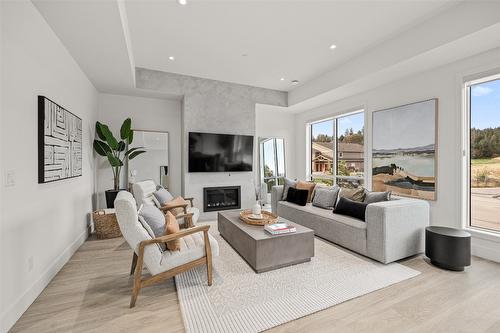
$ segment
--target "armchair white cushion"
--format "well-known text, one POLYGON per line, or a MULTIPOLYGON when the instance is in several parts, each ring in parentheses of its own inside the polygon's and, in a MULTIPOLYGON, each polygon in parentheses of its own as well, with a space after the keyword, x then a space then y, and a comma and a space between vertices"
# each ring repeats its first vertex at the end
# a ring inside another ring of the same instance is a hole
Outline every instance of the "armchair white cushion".
MULTIPOLYGON (((133 192, 136 203, 139 208, 141 204, 150 205, 155 205, 160 208, 159 202, 156 199, 153 194, 156 190, 156 185, 153 180, 148 180, 139 182, 133 184, 133 192)), ((200 215, 200 210, 196 207, 189 206, 186 213, 193 213, 192 221, 194 226, 196 224, 200 215)))
MULTIPOLYGON (((162 259, 160 263, 161 270, 164 271, 172 269, 176 267, 190 262, 205 256, 204 240, 203 233, 199 232, 180 239, 180 251, 164 251, 162 255, 162 259)), ((209 239, 213 256, 218 256, 219 252, 219 247, 217 241, 209 234, 209 239)))

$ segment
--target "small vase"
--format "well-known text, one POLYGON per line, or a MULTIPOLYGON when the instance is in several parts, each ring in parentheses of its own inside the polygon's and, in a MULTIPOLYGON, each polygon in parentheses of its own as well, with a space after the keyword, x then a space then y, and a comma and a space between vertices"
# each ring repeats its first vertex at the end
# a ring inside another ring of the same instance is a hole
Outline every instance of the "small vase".
POLYGON ((256 201, 256 202, 252 208, 252 214, 257 215, 261 215, 261 206, 259 201, 256 201))

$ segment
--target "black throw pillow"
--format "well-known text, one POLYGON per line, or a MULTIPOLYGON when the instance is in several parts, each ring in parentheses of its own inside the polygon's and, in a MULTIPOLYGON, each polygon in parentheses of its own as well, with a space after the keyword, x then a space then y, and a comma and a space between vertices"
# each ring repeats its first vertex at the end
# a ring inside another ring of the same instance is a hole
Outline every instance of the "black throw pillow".
POLYGON ((350 216, 361 220, 365 222, 365 216, 366 208, 368 204, 366 203, 354 201, 343 197, 340 198, 333 212, 333 213, 338 214, 350 216))
POLYGON ((302 206, 306 205, 309 193, 309 191, 304 189, 298 189, 291 187, 288 190, 286 201, 289 202, 302 206))
POLYGON ((287 195, 285 199, 287 202, 294 203, 295 197, 295 193, 296 189, 292 187, 289 187, 288 190, 287 195))

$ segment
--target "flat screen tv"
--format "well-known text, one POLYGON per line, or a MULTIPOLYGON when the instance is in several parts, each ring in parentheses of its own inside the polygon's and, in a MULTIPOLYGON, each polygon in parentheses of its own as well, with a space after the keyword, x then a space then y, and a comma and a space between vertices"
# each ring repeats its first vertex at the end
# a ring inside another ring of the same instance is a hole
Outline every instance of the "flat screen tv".
POLYGON ((248 171, 252 171, 253 159, 253 136, 241 135, 221 134, 189 132, 189 153, 188 168, 189 172, 225 172, 248 171))

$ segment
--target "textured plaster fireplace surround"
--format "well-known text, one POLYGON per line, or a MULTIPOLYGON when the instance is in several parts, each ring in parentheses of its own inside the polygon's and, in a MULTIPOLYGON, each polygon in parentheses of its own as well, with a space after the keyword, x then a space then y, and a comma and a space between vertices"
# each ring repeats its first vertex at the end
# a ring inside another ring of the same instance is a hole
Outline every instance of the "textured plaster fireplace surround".
MULTIPOLYGON (((140 68, 136 68, 136 88, 160 91, 175 95, 183 96, 181 125, 182 129, 182 156, 170 156, 171 159, 182 158, 182 187, 184 196, 191 196, 195 198, 195 205, 203 212, 203 188, 218 186, 241 186, 241 208, 249 208, 255 202, 254 191, 254 177, 257 173, 257 142, 255 137, 254 144, 254 161, 253 172, 187 173, 187 149, 188 133, 192 131, 250 135, 256 136, 256 115, 255 108, 256 104, 263 104, 279 106, 287 106, 287 93, 285 92, 182 75, 140 68)), ((203 220, 215 219, 217 212, 207 212, 200 215, 203 220)))

